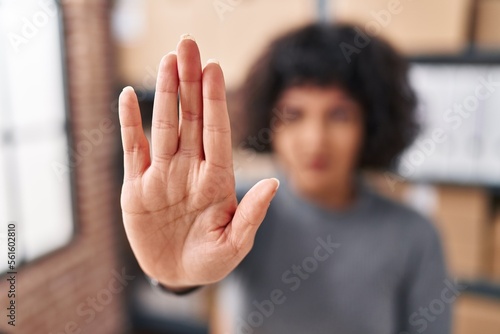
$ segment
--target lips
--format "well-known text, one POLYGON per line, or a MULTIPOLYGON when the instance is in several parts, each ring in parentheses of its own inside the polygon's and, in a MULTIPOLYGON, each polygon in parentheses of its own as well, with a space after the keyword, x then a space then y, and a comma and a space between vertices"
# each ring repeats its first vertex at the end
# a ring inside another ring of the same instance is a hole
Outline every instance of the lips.
POLYGON ((308 168, 318 170, 326 169, 328 167, 328 163, 326 159, 322 158, 317 158, 312 160, 307 164, 308 168))

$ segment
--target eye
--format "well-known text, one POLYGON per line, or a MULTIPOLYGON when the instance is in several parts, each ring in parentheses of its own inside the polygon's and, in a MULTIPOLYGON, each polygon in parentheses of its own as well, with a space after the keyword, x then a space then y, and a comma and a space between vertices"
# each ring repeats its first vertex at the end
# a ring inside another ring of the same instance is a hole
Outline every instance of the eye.
POLYGON ((282 114, 284 121, 288 122, 292 122, 298 120, 302 115, 302 111, 301 113, 300 109, 292 107, 286 107, 285 109, 284 107, 282 114))
POLYGON ((332 109, 331 109, 329 113, 329 119, 336 121, 348 121, 351 119, 352 115, 351 111, 347 108, 345 107, 336 107, 332 109))

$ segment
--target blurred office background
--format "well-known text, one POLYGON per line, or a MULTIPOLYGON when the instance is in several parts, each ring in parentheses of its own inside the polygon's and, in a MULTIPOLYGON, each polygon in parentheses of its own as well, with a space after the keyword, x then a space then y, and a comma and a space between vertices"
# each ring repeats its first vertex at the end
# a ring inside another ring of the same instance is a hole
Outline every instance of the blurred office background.
MULTIPOLYGON (((139 96, 146 130, 150 124, 157 66, 162 56, 175 48, 181 33, 193 33, 200 46, 203 64, 208 58, 218 58, 224 71, 236 146, 243 141, 241 115, 236 88, 242 83, 250 65, 271 39, 292 28, 314 21, 348 22, 355 23, 388 40, 412 62, 411 78, 420 100, 419 114, 423 127, 422 135, 403 156, 398 170, 385 173, 366 173, 373 185, 386 195, 406 203, 432 218, 441 233, 446 257, 452 275, 461 285, 453 320, 453 334, 500 334, 500 74, 500 0, 123 0, 110 1, 100 0, 0 0, 0 237, 2 278, 0 284, 0 333, 207 333, 223 326, 224 310, 233 298, 210 287, 183 298, 164 294, 149 287, 134 259, 123 232, 119 202, 122 168, 120 134, 117 113, 117 96, 125 85, 132 85, 139 96), (16 328, 7 325, 7 278, 6 237, 9 224, 15 224, 17 233, 16 328), (453 121, 443 122, 445 116, 454 117, 453 121)), ((269 157, 251 155, 235 150, 238 181, 273 174, 269 157)))

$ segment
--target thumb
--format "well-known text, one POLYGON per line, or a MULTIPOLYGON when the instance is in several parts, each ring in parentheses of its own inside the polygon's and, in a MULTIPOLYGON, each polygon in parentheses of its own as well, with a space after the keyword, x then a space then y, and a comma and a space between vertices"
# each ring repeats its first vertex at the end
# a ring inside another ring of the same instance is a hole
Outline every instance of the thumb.
POLYGON ((279 180, 275 178, 271 178, 262 180, 255 184, 247 193, 243 198, 237 208, 232 223, 231 236, 230 236, 238 250, 242 250, 248 253, 253 245, 253 242, 258 228, 264 219, 271 201, 275 195, 279 185, 279 180))

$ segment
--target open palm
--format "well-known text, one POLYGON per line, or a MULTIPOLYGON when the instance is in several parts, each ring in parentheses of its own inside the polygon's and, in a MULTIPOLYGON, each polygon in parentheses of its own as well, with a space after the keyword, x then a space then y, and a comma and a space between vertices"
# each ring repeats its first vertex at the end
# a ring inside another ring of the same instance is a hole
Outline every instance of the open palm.
POLYGON ((121 197, 123 220, 127 236, 137 260, 145 273, 174 289, 217 282, 229 274, 252 248, 256 232, 263 220, 270 202, 276 191, 278 184, 277 179, 265 179, 256 184, 237 205, 232 157, 230 124, 227 109, 223 73, 217 62, 209 62, 202 71, 198 45, 189 35, 183 35, 176 51, 168 54, 161 60, 157 79, 151 132, 152 152, 142 127, 140 111, 136 95, 131 87, 126 87, 120 95, 119 110, 124 156, 124 179, 121 197), (178 111, 178 96, 180 100, 180 111, 178 111))

